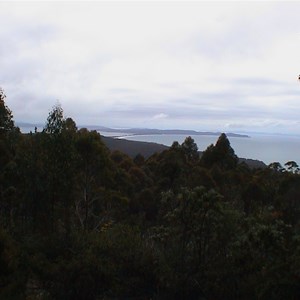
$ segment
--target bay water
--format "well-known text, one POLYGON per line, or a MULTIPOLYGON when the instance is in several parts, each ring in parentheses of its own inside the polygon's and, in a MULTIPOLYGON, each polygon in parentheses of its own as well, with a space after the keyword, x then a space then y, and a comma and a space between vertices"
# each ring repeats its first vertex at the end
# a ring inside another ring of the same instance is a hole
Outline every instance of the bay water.
MULTIPOLYGON (((250 138, 238 137, 228 137, 231 145, 237 155, 242 158, 254 159, 263 161, 267 165, 273 162, 278 162, 283 165, 289 161, 295 161, 300 166, 300 136, 273 134, 250 134, 250 138)), ((136 141, 151 142, 171 146, 174 141, 177 141, 181 144, 188 135, 165 134, 147 135, 130 135, 125 132, 125 133, 120 130, 120 132, 100 132, 102 135, 136 141)), ((195 141, 198 147, 199 151, 204 151, 211 144, 215 144, 218 138, 218 135, 190 135, 195 141)), ((27 133, 31 130, 34 131, 34 127, 29 129, 25 126, 20 128, 23 133, 27 133)), ((38 127, 38 131, 42 131, 42 127, 38 127)))
MULTIPOLYGON (((300 166, 300 136, 295 136, 271 134, 253 134, 249 138, 237 137, 228 137, 232 148, 234 149, 237 156, 243 158, 254 159, 263 161, 267 165, 273 162, 278 162, 283 165, 290 160, 297 162, 300 166)), ((166 145, 171 146, 174 141, 178 141, 181 145, 187 135, 159 134, 157 135, 125 135, 118 137, 129 140, 148 142, 153 142, 166 145)), ((197 145, 199 150, 203 151, 211 144, 215 144, 219 136, 191 135, 197 145)))

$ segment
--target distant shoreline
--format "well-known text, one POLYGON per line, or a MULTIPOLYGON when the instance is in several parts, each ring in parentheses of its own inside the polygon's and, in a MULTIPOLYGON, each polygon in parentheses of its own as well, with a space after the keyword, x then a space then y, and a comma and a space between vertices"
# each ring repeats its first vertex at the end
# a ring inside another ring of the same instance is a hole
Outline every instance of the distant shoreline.
MULTIPOLYGON (((171 133, 167 132, 159 132, 161 133, 153 132, 149 132, 145 133, 125 133, 124 135, 116 136, 117 137, 122 137, 120 138, 131 136, 151 135, 185 135, 210 136, 219 136, 223 133, 219 132, 184 132, 186 133, 178 132, 171 133)), ((250 138, 252 138, 248 135, 242 134, 228 133, 224 133, 229 137, 250 138)))
MULTIPOLYGON (((95 128, 96 131, 97 129, 100 133, 103 132, 116 133, 120 133, 122 134, 118 136, 127 136, 154 135, 192 135, 196 136, 200 135, 207 136, 219 136, 223 133, 221 132, 203 132, 191 130, 186 130, 172 129, 168 130, 152 129, 142 129, 138 128, 124 129, 125 130, 107 128, 103 129, 99 128, 99 129, 95 128)), ((239 134, 230 132, 228 133, 224 133, 229 137, 250 138, 250 136, 245 134, 239 134)))
MULTIPOLYGON (((122 138, 130 136, 156 135, 170 135, 201 136, 219 136, 223 133, 221 132, 204 132, 189 130, 170 130, 148 129, 125 129, 124 131, 117 129, 112 129, 108 128, 108 130, 103 130, 93 127, 93 129, 101 133, 99 134, 105 135, 105 133, 109 133, 111 134, 116 133, 116 135, 109 135, 115 137, 122 138)), ((250 138, 250 136, 246 134, 228 133, 224 132, 228 137, 249 138, 250 138)))
MULTIPOLYGON (((147 135, 192 135, 215 136, 219 136, 223 133, 221 131, 215 132, 205 132, 192 130, 172 129, 159 129, 137 128, 131 128, 125 129, 127 128, 118 129, 101 126, 91 125, 78 125, 78 128, 86 128, 90 130, 95 130, 101 133, 99 134, 106 133, 116 133, 116 137, 132 136, 147 135)), ((22 132, 28 132, 31 130, 33 131, 36 126, 39 129, 43 128, 43 124, 33 124, 20 122, 20 123, 16 122, 17 126, 19 126, 22 132)), ((224 132, 229 137, 250 138, 250 136, 246 134, 240 134, 229 132, 230 133, 224 132)))
MULTIPOLYGON (((208 136, 217 137, 220 135, 216 133, 206 134, 200 134, 202 133, 194 134, 184 134, 182 133, 178 134, 156 133, 155 134, 149 133, 143 133, 145 134, 139 133, 134 134, 130 133, 119 134, 113 135, 115 134, 109 135, 107 135, 107 132, 103 132, 99 131, 99 133, 103 136, 112 137, 110 138, 119 139, 124 139, 137 137, 148 136, 172 136, 181 135, 186 137, 189 136, 208 136)), ((245 139, 252 138, 249 136, 244 136, 236 134, 227 134, 226 132, 227 137, 232 138, 247 138, 245 139)))

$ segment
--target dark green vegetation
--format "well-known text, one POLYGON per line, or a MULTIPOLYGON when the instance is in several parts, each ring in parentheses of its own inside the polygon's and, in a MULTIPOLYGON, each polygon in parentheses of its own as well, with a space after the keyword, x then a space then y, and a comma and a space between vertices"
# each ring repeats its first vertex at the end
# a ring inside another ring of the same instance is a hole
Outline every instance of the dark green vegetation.
MULTIPOLYGON (((169 149, 169 147, 164 145, 155 143, 147 142, 134 141, 130 140, 101 136, 101 138, 104 143, 110 151, 115 151, 117 150, 122 152, 132 158, 135 158, 138 154, 142 155, 146 159, 152 155, 157 152, 159 153, 165 150, 169 149)), ((251 168, 265 168, 267 167, 264 162, 258 160, 239 158, 239 163, 243 163, 247 164, 251 168)), ((200 158, 203 152, 199 151, 199 156, 200 158)))
POLYGON ((181 144, 174 142, 172 147, 148 158, 138 155, 133 159, 121 152, 108 150, 97 132, 84 129, 77 130, 75 122, 70 118, 65 119, 61 107, 57 104, 50 113, 43 131, 24 135, 15 127, 11 112, 5 104, 5 96, 1 90, 0 100, 0 299, 179 299, 300 299, 300 181, 299 168, 295 162, 288 162, 284 168, 277 162, 264 169, 251 169, 245 164, 239 162, 225 134, 221 135, 216 144, 209 146, 200 159, 195 142, 189 137, 181 144))

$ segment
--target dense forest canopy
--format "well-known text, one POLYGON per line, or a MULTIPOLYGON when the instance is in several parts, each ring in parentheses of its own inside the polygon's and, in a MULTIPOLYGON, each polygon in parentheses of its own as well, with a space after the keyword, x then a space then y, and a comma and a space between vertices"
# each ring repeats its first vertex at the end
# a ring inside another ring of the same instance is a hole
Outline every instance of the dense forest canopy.
POLYGON ((190 136, 181 144, 175 141, 169 149, 145 159, 141 154, 133 159, 119 151, 109 151, 98 132, 77 128, 75 121, 64 116, 62 107, 58 104, 54 106, 47 119, 43 131, 24 134, 15 126, 12 113, 6 105, 4 91, 0 89, 0 299, 216 299, 300 299, 300 178, 298 165, 291 160, 283 166, 276 162, 263 169, 251 169, 244 163, 240 163, 225 134, 221 135, 215 145, 210 145, 200 158, 197 145, 190 136))

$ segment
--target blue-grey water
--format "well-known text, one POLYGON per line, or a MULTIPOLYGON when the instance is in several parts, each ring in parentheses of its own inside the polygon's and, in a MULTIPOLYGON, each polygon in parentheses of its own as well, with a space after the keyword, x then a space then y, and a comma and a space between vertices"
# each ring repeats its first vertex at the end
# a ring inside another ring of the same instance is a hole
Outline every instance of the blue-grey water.
MULTIPOLYGON (((229 137, 230 143, 236 154, 240 157, 260 160, 268 164, 272 162, 279 162, 283 165, 288 161, 292 160, 300 164, 300 136, 276 135, 266 135, 256 134, 258 135, 253 135, 249 138, 233 137, 229 137)), ((129 140, 152 142, 163 144, 169 146, 175 141, 182 143, 186 137, 186 135, 134 135, 132 136, 123 136, 122 138, 129 140)), ((203 151, 211 144, 215 144, 219 136, 213 136, 191 135, 197 144, 199 150, 203 151)))
MULTIPOLYGON (((300 136, 261 134, 251 134, 251 138, 229 137, 230 142, 236 154, 240 157, 260 160, 267 164, 274 162, 279 162, 283 165, 288 161, 292 160, 296 162, 300 165, 300 136)), ((120 137, 129 140, 151 142, 163 144, 169 146, 175 141, 182 143, 186 137, 186 135, 165 135, 161 134, 155 135, 130 135, 121 131, 119 132, 99 132, 105 136, 120 137)), ((203 151, 211 144, 215 144, 219 136, 191 135, 197 144, 199 150, 203 151)), ((34 131, 34 127, 30 128, 25 127, 21 127, 21 131, 25 133, 30 131, 34 131)), ((38 126, 38 131, 42 131, 42 127, 38 126)))

